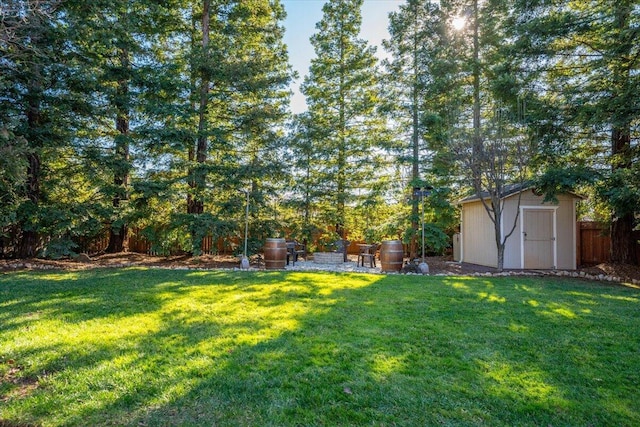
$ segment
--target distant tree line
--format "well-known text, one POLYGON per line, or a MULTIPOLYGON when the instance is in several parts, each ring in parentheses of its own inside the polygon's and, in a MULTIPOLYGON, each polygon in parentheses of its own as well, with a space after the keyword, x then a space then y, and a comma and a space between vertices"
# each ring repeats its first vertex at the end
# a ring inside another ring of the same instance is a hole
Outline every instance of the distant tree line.
POLYGON ((108 252, 122 252, 130 229, 135 226, 159 249, 178 246, 197 256, 205 236, 235 241, 243 235, 245 191, 249 191, 249 252, 259 252, 265 237, 283 236, 320 244, 343 238, 377 241, 390 237, 404 239, 413 258, 418 255, 423 214, 429 253, 443 253, 457 224, 455 201, 470 192, 492 194, 486 208, 500 231, 500 196, 505 186, 518 182, 531 183, 551 200, 562 191, 577 191, 590 197, 583 213, 611 224, 612 261, 636 263, 633 233, 640 208, 640 169, 638 165, 640 9, 633 1, 442 0, 438 2, 407 0, 390 18, 385 61, 377 60, 375 49, 360 38, 362 0, 328 0, 311 41, 316 55, 302 84, 309 111, 293 116, 288 109, 292 71, 283 38, 285 10, 280 0, 117 0, 88 2, 72 0, 9 0, 0 4, 0 256, 21 257, 74 255, 78 240, 109 233, 108 252))

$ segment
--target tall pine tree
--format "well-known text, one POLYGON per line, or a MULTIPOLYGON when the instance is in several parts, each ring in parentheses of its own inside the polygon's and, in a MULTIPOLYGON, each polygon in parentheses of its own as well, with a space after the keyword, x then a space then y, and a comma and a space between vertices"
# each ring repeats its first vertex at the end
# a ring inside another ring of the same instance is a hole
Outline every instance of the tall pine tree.
POLYGON ((34 5, 30 2, 17 0, 2 3, 1 8, 3 19, 0 35, 0 84, 2 88, 0 99, 0 126, 3 136, 3 144, 9 142, 8 153, 24 157, 15 164, 25 166, 25 172, 11 175, 25 180, 21 183, 13 182, 15 211, 7 213, 15 221, 10 232, 14 240, 7 245, 12 254, 19 257, 31 257, 41 254, 50 240, 46 232, 47 224, 51 226, 57 220, 46 213, 51 204, 48 191, 53 184, 46 179, 49 161, 55 161, 68 143, 68 122, 70 118, 63 76, 66 68, 60 62, 65 41, 64 16, 57 1, 34 5))
MULTIPOLYGON (((438 154, 446 143, 447 122, 456 100, 455 70, 456 66, 446 25, 447 21, 443 10, 436 3, 410 0, 397 11, 391 14, 389 27, 390 39, 385 41, 384 46, 393 56, 385 62, 388 72, 386 95, 390 102, 390 110, 401 142, 398 146, 398 163, 407 166, 405 193, 411 200, 411 211, 408 215, 410 226, 407 235, 409 239, 409 254, 412 259, 417 258, 418 248, 417 239, 419 235, 421 193, 415 190, 429 186, 448 187, 452 170, 440 171, 438 154)), ((438 219, 452 218, 452 207, 437 214, 438 219)))
POLYGON ((471 0, 448 5, 452 23, 456 17, 465 24, 457 29, 459 35, 457 39, 461 47, 458 52, 464 64, 458 77, 466 95, 459 99, 451 140, 459 167, 462 184, 471 189, 481 202, 488 217, 492 223, 497 255, 496 265, 499 270, 503 268, 506 243, 514 232, 518 221, 519 208, 512 223, 504 223, 503 211, 504 207, 503 198, 514 185, 524 186, 529 173, 527 167, 531 154, 530 146, 531 140, 527 138, 526 129, 521 123, 522 116, 519 112, 520 83, 515 80, 513 70, 504 66, 506 54, 502 47, 508 39, 506 29, 510 8, 508 2, 501 0, 484 1, 471 0))
POLYGON ((638 225, 637 216, 640 211, 640 171, 638 167, 638 148, 634 142, 640 135, 638 122, 640 79, 638 75, 640 36, 637 30, 640 20, 640 11, 634 1, 618 1, 598 0, 586 3, 572 1, 546 2, 517 2, 513 26, 514 60, 535 89, 535 99, 530 108, 535 114, 536 126, 541 137, 539 169, 546 173, 543 180, 544 188, 551 194, 580 185, 595 185, 597 194, 609 211, 611 238, 611 261, 637 264, 636 242, 631 231, 638 225))
POLYGON ((362 0, 331 0, 323 6, 323 18, 316 26, 318 32, 310 38, 317 57, 312 60, 309 75, 305 78, 302 89, 307 101, 316 145, 322 152, 322 183, 325 196, 331 209, 328 219, 334 224, 336 233, 344 238, 348 207, 354 202, 360 203, 376 194, 382 169, 379 149, 386 136, 384 123, 377 109, 380 101, 379 86, 379 74, 376 63, 375 49, 358 37, 361 25, 361 12, 362 0))

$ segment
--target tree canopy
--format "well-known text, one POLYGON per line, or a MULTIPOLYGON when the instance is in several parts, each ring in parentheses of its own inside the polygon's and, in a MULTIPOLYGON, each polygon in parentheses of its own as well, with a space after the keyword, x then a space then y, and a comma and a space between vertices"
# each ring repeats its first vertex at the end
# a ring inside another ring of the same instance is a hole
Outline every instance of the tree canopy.
POLYGON ((106 238, 105 251, 125 250, 130 230, 144 236, 159 254, 179 250, 198 254, 207 235, 220 240, 225 248, 238 253, 244 230, 245 194, 250 194, 250 253, 259 252, 265 237, 287 236, 322 245, 339 238, 375 241, 391 237, 404 239, 412 257, 418 256, 420 231, 428 233, 427 251, 442 253, 457 225, 455 201, 470 193, 488 192, 497 201, 486 208, 495 223, 498 248, 508 236, 509 224, 500 224, 500 198, 507 185, 525 182, 534 184, 550 200, 562 191, 578 191, 590 197, 582 213, 611 224, 612 261, 637 263, 637 253, 632 231, 637 228, 640 208, 639 128, 640 124, 639 7, 636 1, 443 0, 437 1, 406 0, 389 18, 389 39, 383 43, 386 59, 381 62, 375 48, 360 37, 363 0, 327 0, 311 41, 315 55, 301 85, 309 110, 294 117, 288 108, 293 75, 284 38, 285 7, 279 0, 59 1, 14 0, 0 3, 0 257, 67 256, 82 250, 82 242, 106 238), (425 202, 419 188, 434 188, 425 202), (421 214, 429 224, 421 231, 421 214))

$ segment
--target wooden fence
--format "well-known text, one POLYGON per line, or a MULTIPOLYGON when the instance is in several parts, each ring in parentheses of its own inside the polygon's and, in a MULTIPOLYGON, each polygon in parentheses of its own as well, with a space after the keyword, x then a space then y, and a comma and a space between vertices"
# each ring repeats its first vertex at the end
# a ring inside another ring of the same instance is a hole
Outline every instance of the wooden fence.
MULTIPOLYGON (((594 265, 610 261, 611 240, 608 234, 608 227, 596 222, 577 222, 577 266, 594 265)), ((152 255, 159 255, 152 248, 151 244, 138 229, 132 228, 129 232, 126 248, 129 252, 144 253, 152 255)), ((221 238, 215 241, 210 235, 203 240, 202 254, 231 254, 240 242, 230 242, 221 238)), ((94 254, 105 250, 108 244, 108 231, 95 240, 79 242, 79 251, 94 254)), ((348 253, 357 254, 359 249, 355 241, 348 247, 348 253)), ((170 248, 168 253, 175 254, 184 253, 183 248, 170 248)), ((640 257, 640 246, 638 252, 640 257)))
MULTIPOLYGON (((219 238, 215 240, 210 236, 203 238, 202 249, 202 254, 232 254, 236 252, 242 243, 239 238, 219 238)), ((125 247, 128 252, 141 253, 152 255, 159 255, 159 252, 153 249, 151 242, 142 235, 142 230, 135 228, 131 228, 128 232, 127 241, 125 247)), ((87 253, 93 255, 102 252, 107 248, 109 240, 109 234, 106 230, 102 235, 92 239, 77 239, 78 248, 75 251, 87 253)), ((362 241, 352 241, 347 249, 348 254, 359 254, 359 243, 365 243, 362 241)), ((172 255, 177 255, 185 253, 185 248, 175 247, 168 248, 167 252, 172 255)), ((317 245, 319 243, 313 242, 317 245)))
MULTIPOLYGON (((577 224, 577 262, 578 266, 594 265, 610 261, 611 243, 608 226, 602 224, 597 222, 584 221, 577 224)), ((640 239, 640 232, 634 232, 636 240, 640 239)), ((638 258, 640 263, 640 245, 637 245, 638 258)))
MULTIPOLYGON (((237 239, 225 239, 221 238, 214 240, 212 236, 207 236, 203 239, 202 248, 202 254, 232 254, 239 244, 237 239)), ((141 230, 134 228, 129 230, 127 239, 126 246, 128 252, 141 253, 152 255, 159 255, 159 252, 152 247, 152 243, 142 235, 141 230)), ((77 251, 92 254, 96 254, 106 250, 109 240, 109 234, 107 230, 104 234, 91 240, 80 239, 76 242, 78 245, 77 251)), ((185 253, 185 248, 176 247, 167 248, 166 251, 173 256, 185 253)))
MULTIPOLYGON (((611 241, 608 226, 595 222, 582 221, 577 223, 577 266, 594 265, 610 261, 611 241)), ((214 241, 213 237, 209 236, 203 240, 202 254, 232 254, 241 242, 237 239, 226 239, 220 238, 214 241)), ((129 252, 146 253, 152 255, 159 255, 152 248, 151 243, 143 237, 139 229, 130 229, 126 247, 129 252)), ((78 246, 77 251, 94 254, 104 251, 107 247, 109 238, 107 230, 102 235, 92 239, 79 238, 76 242, 78 246)), ((4 237, 5 242, 0 237, 0 258, 8 248, 11 250, 10 239, 4 237)), ((348 253, 353 254, 358 253, 357 242, 353 241, 348 249, 348 253)), ((168 252, 172 254, 179 254, 184 253, 184 248, 168 248, 168 252)), ((640 240, 640 231, 634 232, 636 240, 640 240)), ((637 248, 638 260, 640 264, 640 244, 637 248)))
POLYGON ((578 265, 592 265, 610 261, 610 256, 611 240, 608 234, 608 228, 597 222, 578 222, 577 247, 578 260, 578 265))

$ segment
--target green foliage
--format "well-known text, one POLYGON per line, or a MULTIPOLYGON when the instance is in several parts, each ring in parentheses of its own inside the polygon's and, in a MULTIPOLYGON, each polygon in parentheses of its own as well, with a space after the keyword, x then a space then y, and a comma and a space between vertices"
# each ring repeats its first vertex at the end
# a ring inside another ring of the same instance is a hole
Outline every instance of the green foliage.
POLYGON ((623 216, 627 214, 635 215, 640 209, 640 168, 636 167, 632 168, 617 169, 611 172, 605 181, 600 182, 596 188, 597 194, 601 200, 610 206, 616 216, 623 216))
MULTIPOLYGON (((407 215, 401 208, 388 213, 388 215, 384 216, 380 225, 375 229, 377 237, 381 240, 389 240, 402 239, 403 233, 406 229, 407 226, 406 221, 407 215)), ((403 239, 404 243, 408 243, 408 241, 403 239)))
POLYGON ((579 188, 592 184, 598 181, 598 171, 578 166, 574 167, 550 167, 546 169, 544 173, 535 180, 533 184, 539 191, 545 195, 544 202, 552 201, 557 202, 557 194, 574 192, 579 188))
POLYGON ((316 246, 315 250, 322 251, 332 250, 335 249, 333 245, 336 241, 343 239, 339 234, 334 231, 330 231, 325 231, 318 235, 315 239, 316 246))
POLYGON ((220 238, 234 235, 239 228, 239 224, 234 221, 223 220, 205 212, 204 214, 175 214, 170 228, 184 232, 184 236, 188 236, 190 240, 190 244, 185 244, 184 239, 182 248, 196 256, 202 255, 202 243, 204 238, 208 236, 212 236, 215 242, 220 238))
POLYGON ((173 224, 164 224, 154 223, 142 229, 142 235, 151 245, 150 251, 154 254, 162 256, 168 256, 183 253, 193 246, 190 238, 189 229, 185 226, 177 226, 173 224))
POLYGON ((26 157, 27 145, 24 138, 16 138, 13 132, 5 128, 0 127, 0 234, 6 226, 16 222, 16 209, 22 201, 22 193, 21 188, 26 178, 26 157))
POLYGON ((425 253, 439 255, 443 254, 445 250, 451 246, 451 237, 445 233, 443 231, 438 225, 428 223, 424 225, 425 241, 425 253))
MULTIPOLYGON (((128 224, 156 230, 151 237, 160 253, 179 246, 197 252, 204 232, 214 232, 231 240, 238 233, 227 224, 234 223, 242 209, 235 201, 235 189, 251 184, 256 222, 266 212, 281 176, 279 152, 288 99, 288 88, 291 72, 282 38, 284 11, 279 1, 259 0, 235 1, 211 1, 211 46, 202 48, 202 1, 110 1, 108 2, 39 2, 34 5, 18 1, 6 6, 28 14, 17 21, 2 8, 10 43, 5 43, 3 28, 0 86, 8 91, 0 98, 3 159, 11 159, 10 167, 2 168, 2 192, 1 225, 15 226, 17 239, 26 231, 38 235, 28 242, 30 253, 59 241, 80 232, 92 234, 83 224, 87 216, 113 228, 128 224), (189 197, 207 208, 201 216, 182 217, 189 197), (198 107, 198 87, 209 85, 208 105, 198 107), (27 159, 40 167, 27 175, 27 159), (195 240, 192 246, 177 236, 185 233, 195 240), (159 243, 160 236, 166 236, 171 242, 159 243), (204 146, 198 149, 196 141, 204 141, 204 146), (198 186, 190 186, 198 175, 198 186)), ((55 254, 71 253, 72 246, 56 243, 55 254)))
MULTIPOLYGON (((431 251, 443 249, 443 235, 454 231, 458 217, 450 202, 472 185, 498 191, 510 182, 532 178, 550 200, 560 192, 577 191, 592 198, 581 206, 587 216, 626 222, 624 229, 638 227, 640 176, 638 172, 639 10, 632 1, 429 1, 407 0, 390 18, 385 77, 379 71, 374 49, 359 37, 362 0, 328 0, 312 41, 316 56, 302 86, 310 109, 286 128, 291 70, 283 37, 284 6, 277 0, 210 0, 209 44, 205 43, 202 0, 29 2, 22 0, 1 3, 0 49, 0 230, 14 243, 1 249, 6 256, 72 256, 79 237, 89 238, 124 225, 146 228, 157 250, 165 254, 176 250, 198 253, 203 236, 213 233, 234 246, 243 236, 244 203, 236 190, 250 190, 250 252, 260 251, 265 238, 280 236, 324 244, 348 232, 348 239, 372 241, 401 237, 416 250, 422 209, 411 189, 428 183, 438 189, 426 205, 431 251), (453 32, 450 22, 463 15, 467 25, 453 32), (479 126, 475 125, 476 94, 479 126), (473 145, 482 140, 482 151, 473 145)), ((628 245, 630 233, 612 234, 614 252, 628 245)))
MULTIPOLYGON (((632 142, 638 138, 638 92, 640 84, 637 74, 640 35, 636 29, 640 20, 638 8, 630 1, 613 2, 599 0, 587 3, 583 2, 563 1, 549 5, 542 2, 520 2, 514 15, 512 30, 514 43, 512 57, 522 76, 537 90, 531 91, 530 116, 539 137, 539 170, 549 169, 551 176, 557 175, 557 170, 566 169, 564 181, 581 180, 584 169, 594 171, 588 183, 587 193, 598 195, 599 201, 590 205, 603 207, 589 215, 596 216, 608 211, 613 222, 624 219, 626 231, 632 229, 637 223, 638 206, 635 201, 639 184, 638 176, 633 170, 639 156, 632 142), (567 175, 578 171, 575 179, 567 175)), ((630 249, 636 245, 628 232, 612 235, 612 259, 619 262, 638 262, 630 249)))
POLYGON ((381 176, 384 169, 385 160, 380 149, 384 147, 388 138, 383 117, 376 111, 380 101, 379 81, 374 48, 367 46, 366 41, 359 39, 362 0, 331 0, 323 5, 323 17, 317 25, 318 32, 310 39, 317 56, 311 60, 310 72, 303 82, 302 91, 306 97, 309 113, 303 120, 300 140, 306 144, 299 147, 312 163, 305 170, 311 174, 305 182, 307 187, 318 200, 315 204, 323 204, 322 214, 324 222, 335 226, 338 234, 344 235, 349 210, 355 205, 360 205, 381 192, 381 176))

